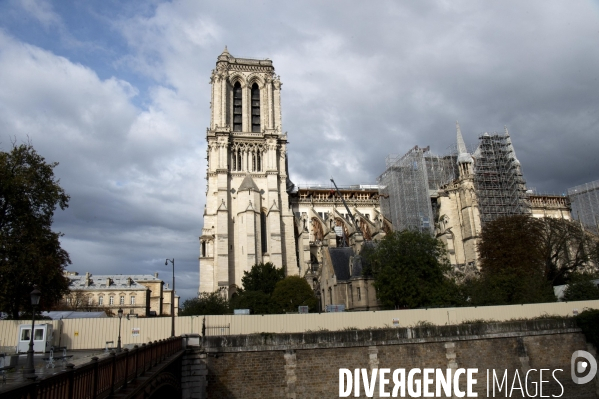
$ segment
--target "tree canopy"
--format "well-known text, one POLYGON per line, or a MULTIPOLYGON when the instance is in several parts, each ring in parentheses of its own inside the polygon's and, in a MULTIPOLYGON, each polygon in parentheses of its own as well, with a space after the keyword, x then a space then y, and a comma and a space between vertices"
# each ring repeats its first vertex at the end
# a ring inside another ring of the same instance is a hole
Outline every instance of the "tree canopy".
POLYGON ((276 266, 270 262, 265 263, 260 263, 253 265, 249 272, 245 270, 242 279, 243 291, 260 291, 268 295, 272 294, 277 283, 285 278, 285 274, 283 268, 276 268, 276 266))
POLYGON ((579 272, 596 270, 597 239, 585 232, 575 223, 567 220, 554 218, 534 218, 528 215, 517 215, 498 219, 488 223, 483 227, 478 248, 481 260, 481 269, 480 278, 467 282, 466 289, 473 305, 533 303, 555 301, 552 286, 566 283, 579 272))
POLYGON ((279 307, 270 299, 274 291, 277 283, 283 280, 285 276, 283 268, 278 268, 273 264, 268 262, 266 263, 260 263, 253 265, 249 272, 245 270, 242 279, 243 287, 239 288, 236 293, 231 299, 231 306, 235 309, 250 309, 251 313, 256 314, 270 314, 279 312, 279 307))
POLYGON ((385 308, 413 308, 433 306, 443 306, 458 305, 461 301, 459 291, 455 282, 449 275, 451 268, 446 256, 446 251, 442 242, 428 234, 415 231, 407 230, 388 234, 375 247, 364 255, 367 259, 368 266, 363 273, 373 275, 378 298, 385 308))
POLYGON ((317 308, 318 300, 313 290, 305 279, 299 276, 289 276, 278 282, 272 295, 272 302, 278 308, 279 312, 298 312, 298 306, 308 306, 310 311, 313 311, 317 308))
POLYGON ((599 299, 599 287, 592 281, 597 279, 597 275, 591 275, 583 273, 579 273, 572 276, 569 283, 564 292, 563 301, 595 300, 599 299))
POLYGON ((584 231, 578 223, 562 219, 546 217, 535 220, 541 225, 542 232, 541 237, 541 249, 545 269, 544 273, 547 280, 553 285, 558 285, 567 283, 572 275, 581 272, 596 272, 599 264, 599 241, 596 236, 584 231))
POLYGON ((596 237, 584 232, 578 224, 564 219, 546 217, 538 219, 528 215, 516 215, 495 220, 486 224, 482 229, 479 250, 481 261, 481 269, 487 273, 499 273, 507 270, 518 276, 529 275, 540 272, 551 285, 558 285, 567 282, 571 274, 591 268, 596 269, 598 243, 596 237))
POLYGON ((543 224, 537 219, 524 215, 518 215, 499 219, 487 223, 483 228, 478 248, 481 262, 480 277, 467 282, 464 287, 473 305, 492 305, 551 302, 556 300, 552 288, 545 275, 545 269, 543 239, 543 224))
POLYGON ((182 316, 203 315, 219 315, 231 313, 229 303, 224 293, 221 290, 210 293, 204 292, 200 294, 198 298, 193 298, 184 301, 182 308, 179 314, 182 316))
POLYGON ((30 293, 36 284, 42 293, 40 309, 48 308, 58 301, 68 290, 69 281, 63 274, 65 267, 71 262, 68 253, 61 247, 59 239, 63 234, 51 230, 54 212, 58 206, 63 210, 68 206, 69 197, 60 186, 54 175, 54 169, 59 163, 46 163, 45 159, 37 153, 31 144, 14 145, 10 152, 0 152, 0 310, 6 312, 11 318, 18 319, 20 310, 30 311, 30 293))

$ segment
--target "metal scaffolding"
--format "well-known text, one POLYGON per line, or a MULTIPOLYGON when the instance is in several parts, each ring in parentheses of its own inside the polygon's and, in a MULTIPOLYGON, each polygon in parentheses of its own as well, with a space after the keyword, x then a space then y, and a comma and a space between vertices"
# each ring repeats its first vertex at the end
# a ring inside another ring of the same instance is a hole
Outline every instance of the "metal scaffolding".
POLYGON ((442 186, 458 178, 457 153, 443 156, 438 156, 428 152, 424 157, 427 170, 428 186, 430 190, 434 190, 435 192, 442 186))
POLYGON ((584 227, 595 234, 599 234, 599 180, 591 182, 568 189, 568 193, 572 206, 572 211, 573 217, 582 223, 584 227))
POLYGON ((508 134, 501 135, 497 134, 490 135, 486 133, 479 138, 479 146, 474 155, 474 181, 482 225, 499 217, 530 213, 530 207, 527 201, 525 181, 522 174, 520 164, 516 157, 508 134))
POLYGON ((442 185, 454 180, 457 172, 456 159, 454 155, 439 157, 429 152, 429 147, 423 148, 417 146, 401 157, 390 155, 386 158, 386 170, 377 180, 379 189, 382 213, 391 220, 395 230, 404 230, 406 229, 433 232, 434 226, 431 199, 431 190, 435 191, 442 185))

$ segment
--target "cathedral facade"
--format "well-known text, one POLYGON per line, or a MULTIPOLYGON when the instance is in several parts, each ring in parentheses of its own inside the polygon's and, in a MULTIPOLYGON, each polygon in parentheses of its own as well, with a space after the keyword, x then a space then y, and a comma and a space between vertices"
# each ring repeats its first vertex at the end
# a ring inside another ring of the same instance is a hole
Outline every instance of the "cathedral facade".
POLYGON ((295 248, 293 215, 289 206, 287 160, 287 134, 283 133, 281 121, 281 83, 270 60, 241 59, 231 56, 226 49, 219 57, 211 77, 211 122, 206 134, 207 142, 207 174, 206 203, 204 211, 204 224, 200 241, 200 292, 213 292, 223 288, 230 297, 240 286, 244 271, 248 271, 256 263, 271 262, 278 267, 283 267, 288 275, 298 274, 298 265, 295 248))

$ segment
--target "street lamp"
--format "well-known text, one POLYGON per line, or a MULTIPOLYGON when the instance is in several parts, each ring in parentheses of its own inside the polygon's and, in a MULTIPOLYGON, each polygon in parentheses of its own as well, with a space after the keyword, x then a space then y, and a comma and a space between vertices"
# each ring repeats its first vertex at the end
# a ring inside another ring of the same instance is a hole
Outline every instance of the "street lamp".
POLYGON ((32 316, 32 322, 30 338, 29 348, 27 352, 27 361, 26 366, 23 370, 23 374, 35 374, 35 370, 33 361, 34 353, 34 333, 35 313, 36 309, 39 304, 41 296, 41 292, 37 289, 37 285, 34 285, 34 290, 30 293, 31 299, 32 309, 33 307, 32 316))
POLYGON ((171 306, 171 318, 172 320, 171 337, 175 337, 175 316, 174 312, 175 292, 175 274, 174 257, 173 259, 169 259, 167 258, 164 265, 168 265, 168 261, 172 263, 173 272, 172 285, 171 306))
POLYGON ((123 312, 122 308, 119 308, 117 312, 118 313, 119 323, 119 333, 117 343, 117 347, 116 351, 119 352, 121 352, 121 322, 123 314, 123 312))

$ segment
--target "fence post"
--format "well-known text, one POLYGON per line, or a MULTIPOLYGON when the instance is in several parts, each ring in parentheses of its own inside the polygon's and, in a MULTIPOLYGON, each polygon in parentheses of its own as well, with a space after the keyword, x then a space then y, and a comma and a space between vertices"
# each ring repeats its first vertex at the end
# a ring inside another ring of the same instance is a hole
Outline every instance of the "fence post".
POLYGON ((154 351, 156 355, 154 358, 154 364, 151 366, 156 366, 158 363, 158 359, 160 356, 160 345, 158 345, 158 341, 154 341, 154 346, 153 344, 154 351))
POLYGON ((98 373, 99 375, 98 366, 98 362, 99 358, 95 356, 91 358, 91 359, 93 363, 93 371, 92 392, 92 399, 94 399, 97 397, 98 379, 98 373))
POLYGON ((138 375, 138 365, 139 349, 138 345, 134 345, 135 355, 134 371, 134 375, 132 381, 135 381, 138 375))
POLYGON ((124 348, 123 350, 125 353, 125 370, 124 377, 123 388, 126 388, 127 386, 129 361, 129 352, 128 348, 124 348))
POLYGON ((110 391, 111 395, 113 395, 115 391, 115 387, 116 367, 116 354, 114 350, 110 352, 109 356, 112 358, 111 365, 112 370, 111 371, 111 384, 110 391))
POLYGON ((142 358, 141 367, 141 371, 140 376, 142 376, 145 374, 146 368, 146 364, 147 352, 148 348, 146 344, 144 342, 141 347, 142 358))
POLYGON ((150 358, 148 363, 149 365, 148 370, 151 370, 154 365, 154 345, 151 340, 149 343, 148 341, 148 349, 150 352, 150 358))
POLYGON ((74 389, 74 364, 70 363, 69 362, 66 366, 67 371, 69 375, 68 376, 68 399, 73 399, 74 389))

